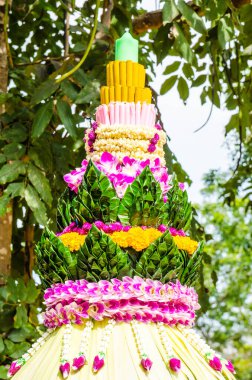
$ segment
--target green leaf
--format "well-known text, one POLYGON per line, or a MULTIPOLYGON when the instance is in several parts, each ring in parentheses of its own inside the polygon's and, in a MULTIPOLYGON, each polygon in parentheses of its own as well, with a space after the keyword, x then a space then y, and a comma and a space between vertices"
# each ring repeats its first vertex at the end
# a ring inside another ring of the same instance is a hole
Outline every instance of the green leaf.
POLYGON ((42 199, 46 203, 50 206, 52 201, 52 196, 49 182, 44 173, 39 169, 35 166, 29 162, 28 167, 28 177, 34 187, 40 195, 42 199))
POLYGON ((16 160, 20 159, 24 155, 26 151, 26 147, 25 146, 21 144, 16 142, 13 142, 4 146, 3 150, 2 150, 7 160, 16 160))
POLYGON ((72 138, 73 137, 75 140, 77 137, 77 131, 76 127, 72 113, 70 105, 66 102, 60 99, 58 99, 57 102, 57 109, 59 117, 61 121, 72 138))
POLYGON ((36 113, 35 116, 32 127, 32 138, 35 139, 41 136, 44 131, 48 125, 52 117, 53 113, 53 102, 51 99, 50 101, 40 106, 40 107, 36 113))
POLYGON ((16 313, 14 317, 14 327, 18 329, 19 328, 20 328, 27 323, 28 319, 27 312, 25 305, 18 305, 16 309, 16 313))
POLYGON ((40 292, 40 291, 36 286, 34 281, 33 280, 29 280, 26 287, 26 302, 30 304, 35 302, 40 292))
POLYGON ((18 143, 19 142, 23 142, 27 139, 28 135, 28 132, 26 127, 20 123, 19 122, 15 122, 12 126, 7 127, 2 130, 0 136, 0 140, 5 140, 9 142, 14 142, 18 143))
POLYGON ((184 0, 178 0, 177 5, 178 10, 179 10, 186 20, 191 27, 199 33, 203 34, 207 31, 206 30, 203 20, 192 8, 192 7, 187 4, 186 3, 184 0))
POLYGON ((10 183, 4 191, 3 195, 0 198, 0 215, 4 215, 7 210, 8 205, 11 199, 12 199, 15 197, 19 196, 23 197, 24 193, 24 183, 22 182, 18 182, 16 183, 10 183))
POLYGON ((4 345, 3 338, 0 336, 0 354, 4 349, 5 348, 4 345))
POLYGON ((200 86, 205 83, 206 79, 207 79, 207 75, 201 75, 197 77, 192 83, 192 87, 196 87, 200 86))
POLYGON ((7 372, 8 374, 8 369, 4 366, 0 366, 0 378, 3 380, 8 379, 7 372))
POLYGON ((25 175, 26 171, 26 163, 25 163, 21 161, 14 161, 4 165, 0 170, 0 184, 6 184, 7 182, 11 182, 15 180, 20 176, 18 175, 25 175))
POLYGON ((227 41, 228 42, 234 38, 234 28, 230 15, 225 15, 227 16, 222 17, 219 22, 218 25, 218 40, 220 45, 222 49, 225 49, 227 41))
POLYGON ((189 89, 187 83, 183 77, 180 77, 178 81, 178 86, 177 86, 180 97, 183 101, 186 101, 189 95, 189 89))
POLYGON ((165 4, 164 4, 162 12, 163 20, 164 25, 168 23, 171 23, 179 14, 179 12, 175 4, 174 0, 165 0, 165 4))
POLYGON ((35 328, 30 325, 27 324, 17 329, 13 329, 8 335, 8 340, 9 338, 12 342, 17 343, 21 342, 27 339, 33 338, 35 332, 35 328))
POLYGON ((177 79, 177 75, 174 75, 172 76, 165 80, 165 81, 162 85, 161 87, 160 94, 163 95, 169 91, 174 85, 177 79))
POLYGON ((31 100, 31 104, 34 105, 35 105, 46 99, 51 95, 58 89, 59 85, 59 84, 56 83, 54 79, 48 79, 48 80, 44 82, 36 89, 34 94, 31 100))
POLYGON ((174 47, 187 62, 192 63, 194 56, 194 55, 189 43, 186 38, 183 31, 178 24, 179 23, 174 22, 175 34, 175 40, 174 47))
POLYGON ((175 71, 177 71, 181 63, 182 62, 176 61, 174 62, 170 65, 167 66, 163 73, 163 75, 167 75, 175 71))
POLYGON ((33 212, 36 219, 40 224, 45 225, 47 224, 47 218, 46 209, 44 204, 41 200, 36 190, 30 185, 29 185, 25 188, 24 193, 24 197, 29 207, 33 212))
POLYGON ((168 24, 164 26, 162 25, 159 29, 156 35, 152 45, 154 53, 156 54, 157 60, 157 64, 161 63, 164 59, 166 57, 167 57, 173 44, 173 39, 169 38, 168 39, 169 32, 170 34, 170 29, 172 26, 172 24, 168 24))
POLYGON ((187 78, 189 79, 193 77, 194 76, 194 72, 191 65, 187 63, 184 63, 182 70, 184 74, 186 77, 187 78))

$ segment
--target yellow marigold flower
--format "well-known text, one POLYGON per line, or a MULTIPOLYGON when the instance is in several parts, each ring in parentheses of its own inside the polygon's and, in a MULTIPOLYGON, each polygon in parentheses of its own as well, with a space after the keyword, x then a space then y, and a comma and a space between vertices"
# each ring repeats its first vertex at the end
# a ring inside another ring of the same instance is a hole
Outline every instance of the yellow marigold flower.
POLYGON ((137 251, 140 251, 148 247, 151 243, 162 235, 162 233, 156 229, 155 228, 151 228, 144 230, 140 227, 133 227, 127 232, 122 231, 120 232, 115 232, 110 235, 113 241, 119 245, 120 246, 125 248, 127 247, 131 247, 137 251))
POLYGON ((188 252, 188 254, 193 254, 197 248, 198 246, 198 242, 193 240, 189 237, 181 236, 173 236, 174 241, 178 248, 184 250, 188 252))
POLYGON ((86 236, 87 235, 81 235, 76 232, 68 232, 70 233, 66 233, 59 236, 59 238, 63 243, 66 247, 68 247, 70 251, 77 251, 83 244, 85 240, 86 236))

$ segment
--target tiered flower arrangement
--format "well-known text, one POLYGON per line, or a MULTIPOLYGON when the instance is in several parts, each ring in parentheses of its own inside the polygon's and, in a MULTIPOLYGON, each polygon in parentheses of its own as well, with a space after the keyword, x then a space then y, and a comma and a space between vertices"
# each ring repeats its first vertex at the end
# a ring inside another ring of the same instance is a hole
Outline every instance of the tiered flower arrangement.
POLYGON ((164 163, 165 134, 159 124, 155 124, 155 107, 150 103, 151 91, 144 87, 145 69, 136 62, 117 60, 107 67, 108 84, 101 89, 102 105, 97 109, 96 120, 85 133, 85 145, 88 159, 82 161, 81 166, 65 175, 64 179, 68 186, 59 201, 57 219, 58 232, 54 233, 46 228, 36 248, 37 266, 42 283, 46 289, 44 296, 45 305, 44 324, 49 330, 29 351, 11 365, 8 376, 14 375, 33 355, 37 355, 41 347, 57 328, 64 328, 58 369, 65 380, 77 371, 85 371, 86 363, 95 374, 105 366, 108 347, 115 328, 125 323, 131 327, 144 379, 147 372, 156 370, 151 357, 152 347, 146 344, 142 326, 154 325, 156 329, 153 345, 159 344, 158 352, 163 351, 162 359, 166 364, 161 376, 171 379, 179 372, 182 379, 199 379, 195 374, 195 367, 205 368, 203 361, 209 369, 211 380, 233 379, 234 368, 231 363, 221 358, 190 330, 194 323, 195 313, 199 308, 197 293, 192 287, 197 282, 198 270, 202 257, 202 244, 191 239, 188 232, 190 226, 192 210, 183 183, 179 183, 175 176, 169 175, 164 163), (188 339, 195 358, 194 368, 189 369, 188 354, 183 357, 176 344, 180 346, 184 339, 188 339), (75 325, 82 326, 78 348, 73 358, 69 355, 72 331, 75 325), (89 344, 93 338, 93 329, 102 330, 94 358, 89 357, 89 344))

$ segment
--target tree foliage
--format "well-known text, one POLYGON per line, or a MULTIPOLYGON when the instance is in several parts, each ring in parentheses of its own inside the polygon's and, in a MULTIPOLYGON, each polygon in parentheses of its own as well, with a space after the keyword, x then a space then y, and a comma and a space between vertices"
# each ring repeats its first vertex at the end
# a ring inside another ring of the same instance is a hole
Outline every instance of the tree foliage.
POLYGON ((226 178, 217 173, 210 173, 206 178, 206 187, 203 193, 207 201, 199 210, 209 239, 205 247, 205 260, 208 264, 204 265, 204 285, 208 290, 209 302, 207 312, 200 317, 197 323, 206 339, 218 350, 223 352, 233 360, 238 373, 238 378, 244 380, 251 380, 252 372, 251 364, 252 346, 251 337, 249 333, 252 316, 252 305, 251 298, 252 286, 250 281, 252 274, 252 246, 251 242, 252 226, 251 214, 245 213, 246 203, 245 199, 238 198, 232 208, 222 202, 219 197, 221 192, 218 182, 226 178))

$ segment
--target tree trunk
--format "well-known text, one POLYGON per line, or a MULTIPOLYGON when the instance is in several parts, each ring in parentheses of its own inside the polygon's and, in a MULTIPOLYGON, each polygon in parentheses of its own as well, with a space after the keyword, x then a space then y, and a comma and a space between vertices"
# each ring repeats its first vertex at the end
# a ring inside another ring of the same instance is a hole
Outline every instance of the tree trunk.
MULTIPOLYGON (((132 22, 133 30, 134 34, 140 34, 145 32, 150 29, 158 29, 163 25, 162 10, 163 9, 161 9, 153 11, 144 13, 137 17, 132 20, 132 22)), ((232 0, 233 5, 237 8, 239 8, 247 4, 252 4, 252 0, 232 0)), ((190 1, 186 3, 193 8, 197 13, 201 13, 201 11, 200 7, 199 7, 190 1)), ((178 18, 180 17, 179 15, 178 18)))
MULTIPOLYGON (((6 214, 2 217, 0 217, 0 284, 3 284, 7 276, 10 275, 11 267, 11 252, 12 230, 13 213, 12 212, 12 201, 8 206, 6 214)), ((8 76, 8 58, 6 42, 6 37, 4 29, 5 15, 5 0, 0 0, 0 92, 7 92, 8 76)), ((0 114, 4 112, 4 108, 3 105, 0 109, 0 114)), ((0 197, 3 190, 0 188, 0 197)))

